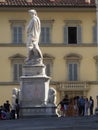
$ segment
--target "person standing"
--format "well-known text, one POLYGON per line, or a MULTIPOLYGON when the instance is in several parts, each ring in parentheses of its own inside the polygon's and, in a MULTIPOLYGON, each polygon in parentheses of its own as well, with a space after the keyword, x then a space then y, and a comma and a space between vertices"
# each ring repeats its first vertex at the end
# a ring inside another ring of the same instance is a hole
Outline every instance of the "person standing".
POLYGON ((18 102, 16 102, 16 110, 15 108, 16 114, 16 118, 19 119, 20 106, 18 102))
POLYGON ((64 101, 62 100, 58 103, 57 107, 57 109, 60 104, 60 116, 63 117, 64 115, 64 101))
POLYGON ((8 99, 5 104, 4 102, 4 109, 6 112, 10 112, 11 105, 10 104, 8 99))
POLYGON ((63 98, 64 106, 64 116, 67 116, 68 106, 70 102, 68 95, 65 95, 64 100, 63 98))
POLYGON ((90 115, 93 115, 94 101, 92 97, 91 95, 89 100, 90 110, 90 115))
POLYGON ((78 101, 79 113, 80 116, 84 116, 85 108, 85 101, 82 95, 81 97, 79 97, 78 101))
POLYGON ((89 103, 88 98, 85 98, 85 114, 83 115, 87 116, 88 115, 89 103))

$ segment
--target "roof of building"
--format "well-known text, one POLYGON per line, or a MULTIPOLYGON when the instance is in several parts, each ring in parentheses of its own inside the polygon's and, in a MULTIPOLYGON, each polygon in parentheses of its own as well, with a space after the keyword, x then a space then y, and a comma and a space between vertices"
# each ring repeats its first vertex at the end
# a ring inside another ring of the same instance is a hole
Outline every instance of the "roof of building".
POLYGON ((0 7, 32 7, 30 6, 37 7, 95 7, 95 0, 89 0, 92 2, 89 3, 85 1, 87 0, 31 0, 31 2, 27 2, 27 0, 5 0, 5 2, 4 2, 1 0, 0 3, 0 7))

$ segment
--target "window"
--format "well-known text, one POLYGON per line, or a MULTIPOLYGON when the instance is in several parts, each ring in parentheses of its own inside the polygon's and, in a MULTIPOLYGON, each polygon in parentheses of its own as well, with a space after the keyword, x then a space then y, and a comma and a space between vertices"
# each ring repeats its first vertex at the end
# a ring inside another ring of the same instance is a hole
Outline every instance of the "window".
POLYGON ((52 33, 51 35, 52 31, 52 28, 54 20, 41 20, 41 32, 40 39, 40 43, 45 44, 50 44, 51 42, 51 37, 52 33))
POLYGON ((14 44, 19 44, 23 43, 23 31, 22 26, 13 26, 12 31, 12 36, 13 40, 12 40, 14 44))
POLYGON ((74 53, 71 53, 64 57, 64 59, 65 59, 67 63, 67 68, 68 66, 67 71, 68 69, 67 76, 68 74, 67 78, 68 77, 67 79, 70 81, 78 81, 79 79, 79 74, 80 62, 82 58, 82 56, 74 53))
POLYGON ((24 34, 25 30, 24 32, 25 22, 27 21, 23 20, 10 20, 11 25, 12 39, 12 43, 15 44, 23 44, 24 40, 24 34))
POLYGON ((53 63, 54 57, 49 55, 50 54, 43 54, 44 61, 43 59, 43 61, 46 67, 45 72, 46 70, 46 75, 52 77, 53 72, 52 74, 53 70, 53 63))
POLYGON ((67 20, 65 21, 66 25, 64 27, 64 43, 67 44, 80 44, 82 41, 82 30, 80 25, 81 21, 75 20, 67 20))
POLYGON ((50 27, 41 27, 41 33, 40 42, 45 44, 50 43, 50 27))
POLYGON ((8 58, 11 60, 12 74, 12 80, 15 82, 19 82, 20 78, 21 75, 22 77, 22 67, 24 63, 24 60, 26 57, 20 54, 15 54, 15 55, 8 58))
POLYGON ((77 28, 75 27, 68 27, 68 43, 71 44, 76 44, 77 42, 77 28))
POLYGON ((78 64, 76 63, 69 63, 68 66, 68 77, 69 81, 77 81, 78 79, 78 64))

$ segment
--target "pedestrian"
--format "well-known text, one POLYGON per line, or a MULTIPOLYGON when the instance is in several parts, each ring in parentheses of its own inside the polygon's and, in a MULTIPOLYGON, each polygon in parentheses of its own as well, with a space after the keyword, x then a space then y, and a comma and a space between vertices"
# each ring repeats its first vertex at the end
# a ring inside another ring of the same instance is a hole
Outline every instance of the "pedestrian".
POLYGON ((67 115, 68 106, 70 102, 68 95, 65 95, 64 100, 63 98, 64 106, 64 116, 68 116, 67 115))
POLYGON ((6 112, 10 112, 11 105, 10 104, 8 99, 5 104, 4 102, 4 109, 6 112))
POLYGON ((87 116, 88 115, 89 103, 88 98, 85 98, 85 114, 83 115, 87 116))
POLYGON ((16 102, 16 109, 15 110, 16 114, 16 118, 19 119, 20 106, 18 102, 16 102))
POLYGON ((82 95, 81 97, 79 97, 78 101, 79 113, 80 116, 84 116, 85 108, 85 101, 82 95))
POLYGON ((90 115, 93 115, 94 101, 92 97, 91 95, 89 100, 90 110, 90 115))
POLYGON ((58 103, 57 107, 57 109, 60 104, 60 116, 63 117, 64 115, 64 101, 62 100, 58 103))

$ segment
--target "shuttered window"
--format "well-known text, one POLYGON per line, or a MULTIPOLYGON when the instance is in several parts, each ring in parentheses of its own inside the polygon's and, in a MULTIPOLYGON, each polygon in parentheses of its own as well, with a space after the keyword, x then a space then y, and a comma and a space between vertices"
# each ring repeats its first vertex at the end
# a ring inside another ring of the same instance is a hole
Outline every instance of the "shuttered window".
POLYGON ((19 81, 20 77, 21 75, 22 77, 22 64, 18 63, 14 63, 16 64, 13 64, 13 80, 17 82, 19 81))
POLYGON ((23 43, 22 38, 23 34, 22 30, 23 31, 21 26, 13 26, 12 31, 13 29, 12 33, 13 41, 14 44, 19 44, 23 43))
POLYGON ((41 30, 40 42, 46 44, 50 43, 50 27, 42 27, 41 30))
POLYGON ((69 73, 68 77, 69 81, 77 81, 78 79, 78 64, 76 63, 69 63, 68 66, 68 73, 69 73))

